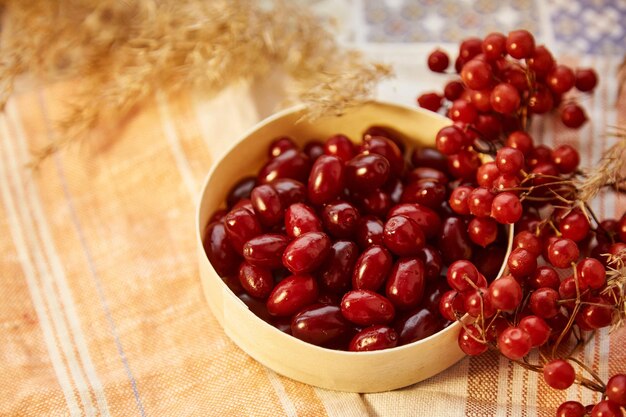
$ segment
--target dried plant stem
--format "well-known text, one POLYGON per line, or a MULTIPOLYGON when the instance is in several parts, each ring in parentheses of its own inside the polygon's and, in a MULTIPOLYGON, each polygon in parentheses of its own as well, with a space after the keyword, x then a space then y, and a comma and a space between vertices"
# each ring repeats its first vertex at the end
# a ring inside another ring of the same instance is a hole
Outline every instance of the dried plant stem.
POLYGON ((84 137, 98 126, 115 124, 159 90, 170 94, 185 89, 200 89, 212 94, 235 82, 262 77, 272 70, 279 69, 293 79, 296 86, 292 99, 303 100, 309 107, 312 116, 341 112, 348 107, 369 99, 376 82, 391 75, 390 67, 367 62, 359 53, 341 48, 328 28, 301 4, 278 0, 263 3, 250 0, 75 0, 63 2, 44 0, 0 0, 7 24, 3 29, 0 45, 0 109, 12 94, 15 79, 25 73, 45 81, 80 80, 80 87, 71 100, 68 113, 58 124, 57 140, 35 154, 35 166, 57 150, 84 137))

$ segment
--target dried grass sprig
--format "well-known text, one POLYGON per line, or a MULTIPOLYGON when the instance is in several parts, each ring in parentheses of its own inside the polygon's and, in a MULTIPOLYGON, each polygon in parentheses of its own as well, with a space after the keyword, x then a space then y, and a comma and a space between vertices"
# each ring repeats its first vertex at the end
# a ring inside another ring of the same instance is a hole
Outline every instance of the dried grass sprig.
POLYGON ((12 92, 15 79, 24 74, 33 75, 44 81, 67 79, 79 81, 75 95, 70 97, 67 115, 58 124, 57 140, 35 154, 36 165, 58 149, 83 138, 96 127, 120 121, 140 104, 151 98, 158 89, 171 94, 186 88, 200 89, 212 93, 240 80, 253 80, 278 67, 296 82, 296 99, 305 100, 313 117, 337 111, 371 98, 373 88, 378 81, 391 73, 389 67, 369 63, 358 53, 342 49, 323 23, 300 4, 277 0, 269 4, 248 0, 124 0, 73 0, 64 2, 4 0, 4 26, 0 43, 0 107, 4 106, 12 92))
POLYGON ((626 181, 626 129, 622 128, 615 128, 615 131, 609 132, 608 135, 617 138, 617 141, 608 149, 604 153, 601 160, 597 166, 583 173, 582 178, 576 181, 575 184, 578 191, 578 198, 581 203, 589 203, 605 186, 612 186, 618 191, 623 189, 626 181))

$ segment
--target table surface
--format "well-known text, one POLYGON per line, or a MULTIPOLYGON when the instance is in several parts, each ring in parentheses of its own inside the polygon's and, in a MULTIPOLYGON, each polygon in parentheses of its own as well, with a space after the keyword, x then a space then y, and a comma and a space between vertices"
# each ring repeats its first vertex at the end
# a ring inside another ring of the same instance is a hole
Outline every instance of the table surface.
MULTIPOLYGON (((26 89, 13 97, 0 118, 0 375, 0 416, 112 415, 117 416, 218 416, 227 415, 274 416, 416 416, 552 416, 558 403, 571 398, 590 403, 595 397, 576 387, 560 392, 548 389, 539 377, 493 354, 465 359, 447 371, 417 385, 388 393, 366 394, 337 393, 307 386, 280 376, 251 359, 227 338, 210 312, 202 295, 195 257, 194 208, 202 181, 212 164, 249 126, 278 109, 281 98, 274 79, 257 84, 232 86, 213 98, 196 91, 171 98, 159 95, 121 128, 105 130, 104 137, 56 154, 35 171, 25 168, 31 149, 38 149, 54 138, 50 123, 63 114, 63 99, 72 86, 65 84, 26 89)), ((581 149, 582 166, 593 166, 612 139, 603 136, 606 126, 626 124, 626 94, 618 92, 617 69, 626 52, 626 1, 576 0, 520 0, 406 1, 396 0, 308 1, 319 14, 337 19, 339 39, 363 49, 370 57, 393 64, 397 77, 379 85, 378 98, 413 105, 418 93, 443 86, 447 77, 432 75, 425 68, 425 59, 435 43, 457 42, 461 37, 526 26, 554 49, 560 60, 573 66, 594 66, 602 79, 594 96, 584 102, 591 120, 579 131, 566 130, 548 116, 533 126, 535 136, 546 145, 569 143, 581 149)), ((579 355, 602 377, 626 370, 626 330, 609 335, 601 330, 579 355)), ((625 202, 607 194, 592 204, 602 219, 624 212, 625 202)))

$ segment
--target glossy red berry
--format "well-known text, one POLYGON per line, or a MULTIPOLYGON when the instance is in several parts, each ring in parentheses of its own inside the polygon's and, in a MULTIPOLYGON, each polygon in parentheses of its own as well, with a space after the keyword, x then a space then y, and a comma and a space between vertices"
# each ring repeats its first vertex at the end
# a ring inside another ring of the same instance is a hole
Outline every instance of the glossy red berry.
POLYGON ((609 379, 606 386, 606 395, 610 401, 622 407, 626 407, 626 374, 616 374, 609 379))
POLYGON ((524 157, 523 153, 519 150, 514 148, 508 147, 503 147, 497 151, 496 158, 495 157, 496 164, 499 170, 503 174, 517 174, 523 168, 524 164, 524 157))
POLYGON ((525 30, 516 30, 509 33, 506 40, 506 49, 509 55, 517 59, 529 58, 533 55, 535 48, 535 43, 533 35, 529 32, 525 30))
POLYGON ((282 259, 283 265, 294 274, 301 274, 313 271, 320 267, 330 252, 331 244, 330 238, 324 232, 309 232, 301 235, 292 241, 286 248, 283 254, 282 259))
POLYGON ((576 375, 574 368, 570 363, 562 359, 555 359, 545 364, 543 368, 543 373, 544 381, 551 387, 555 389, 562 390, 569 388, 574 383, 576 375))
POLYGON ((564 238, 556 238, 548 247, 548 261, 554 266, 558 268, 565 268, 570 266, 572 262, 575 262, 579 256, 579 248, 573 240, 564 238))
POLYGON ((314 303, 318 296, 318 287, 315 279, 309 275, 293 275, 283 280, 276 285, 269 296, 266 304, 268 313, 273 316, 291 316, 305 307, 314 303))
POLYGON ((349 345, 349 350, 354 352, 371 351, 393 348, 398 345, 398 336, 395 330, 387 326, 379 325, 375 325, 366 328, 357 333, 351 341, 349 345))
POLYGON ((354 290, 346 293, 341 302, 341 310, 344 317, 351 322, 361 326, 368 326, 376 324, 386 324, 391 322, 395 315, 395 310, 392 303, 388 299, 381 295, 372 291, 366 290, 354 290))
POLYGON ((490 103, 493 110, 499 113, 507 115, 512 114, 517 111, 520 105, 520 101, 521 99, 518 91, 515 87, 508 83, 500 83, 494 87, 490 97, 490 103))
POLYGON ((314 163, 308 179, 308 195, 309 199, 313 204, 318 205, 330 202, 338 198, 342 193, 344 186, 344 166, 342 160, 335 156, 321 155, 314 163))
POLYGON ((470 325, 463 327, 459 333, 458 340, 459 346, 463 352, 469 355, 479 355, 488 350, 488 346, 481 334, 480 330, 475 324, 470 324, 470 325))
POLYGON ((564 125, 570 128, 579 128, 587 121, 587 117, 583 109, 579 105, 575 104, 566 104, 561 111, 561 119, 564 125))
POLYGON ((522 205, 518 197, 514 194, 510 192, 502 192, 495 196, 492 203, 491 210, 491 216, 497 221, 502 224, 511 224, 516 222, 521 218, 522 212, 522 205))
POLYGON ((498 338, 498 348, 503 355, 513 360, 520 360, 529 353, 532 346, 530 335, 524 330, 518 327, 509 327, 503 331, 498 338))
POLYGON ((404 310, 408 310, 417 307, 423 298, 425 285, 425 270, 423 261, 418 258, 402 258, 396 262, 387 280, 385 291, 387 297, 394 305, 397 309, 404 310))
POLYGON ((559 406, 557 410, 556 417, 584 417, 586 413, 586 408, 580 402, 574 401, 566 401, 559 406))
POLYGON ((489 293, 492 304, 497 310, 512 311, 518 307, 522 299, 523 295, 522 289, 519 283, 511 275, 507 275, 496 280, 489 285, 489 293))
POLYGON ((575 73, 575 85, 578 90, 582 92, 589 92, 593 90, 596 86, 598 81, 596 72, 590 68, 583 69, 577 69, 575 73))
POLYGON ((444 51, 440 50, 436 50, 431 53, 428 57, 427 63, 430 70, 434 72, 445 72, 449 65, 449 57, 444 51))

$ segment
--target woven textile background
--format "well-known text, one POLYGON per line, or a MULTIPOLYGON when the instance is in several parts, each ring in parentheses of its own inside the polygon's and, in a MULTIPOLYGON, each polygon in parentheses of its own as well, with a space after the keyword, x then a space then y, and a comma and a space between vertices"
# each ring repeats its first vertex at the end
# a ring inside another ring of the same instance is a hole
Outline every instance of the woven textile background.
MULTIPOLYGON (((25 167, 31 151, 51 141, 51 123, 63 112, 63 99, 72 88, 71 84, 25 87, 13 97, 0 120, 0 416, 225 416, 238 415, 261 416, 418 416, 552 416, 557 405, 568 398, 591 402, 591 395, 575 387, 561 393, 547 388, 539 377, 492 354, 464 360, 442 374, 414 386, 393 392, 363 395, 325 391, 286 379, 256 363, 226 337, 203 299, 195 258, 194 208, 204 176, 234 138, 277 108, 268 93, 272 86, 236 86, 209 100, 194 93, 171 98, 159 95, 119 130, 105 132, 111 140, 87 143, 56 154, 35 172, 25 167)), ((593 98, 584 102, 592 121, 579 131, 564 130, 549 120, 533 126, 546 144, 570 143, 581 148, 583 166, 592 166, 611 142, 601 135, 607 125, 626 124, 626 92, 619 103, 616 73, 619 57, 563 56, 568 64, 596 67, 602 80, 593 98)), ((378 97, 410 105, 418 93, 446 81, 427 74, 424 65, 428 45, 368 45, 370 55, 394 64, 398 77, 381 85, 378 97)), ((626 372, 626 330, 609 335, 604 330, 580 354, 604 378, 616 372, 626 372)), ((602 218, 624 212, 626 202, 607 194, 593 206, 602 218)))

